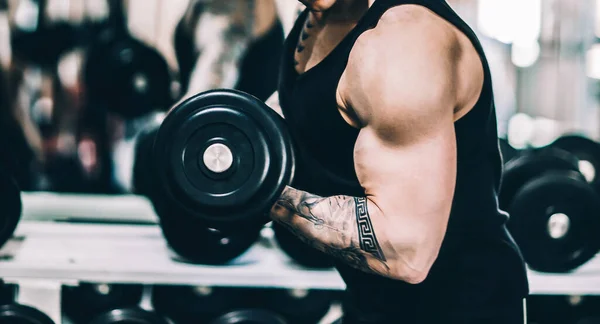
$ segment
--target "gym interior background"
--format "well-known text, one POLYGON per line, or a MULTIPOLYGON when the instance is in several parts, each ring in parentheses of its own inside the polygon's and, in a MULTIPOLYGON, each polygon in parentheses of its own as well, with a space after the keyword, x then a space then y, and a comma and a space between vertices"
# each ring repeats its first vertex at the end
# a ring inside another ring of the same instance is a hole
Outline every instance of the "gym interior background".
MULTIPOLYGON (((156 176, 145 157, 166 110, 190 95, 216 87, 241 89, 265 101, 276 85, 279 50, 298 9, 294 0, 261 0, 269 22, 262 36, 227 45, 213 31, 217 26, 252 19, 220 20, 205 14, 213 6, 251 16, 245 0, 194 1, 201 5, 190 5, 188 0, 1 0, 0 5, 0 61, 2 65, 0 109, 0 180, 2 187, 2 211, 0 217, 0 323, 115 323, 126 320, 137 323, 234 323, 233 318, 245 318, 260 323, 331 323, 340 315, 339 298, 344 285, 329 260, 270 224, 240 233, 233 230, 215 230, 188 219, 184 226, 174 226, 183 211, 158 206, 149 180, 156 176), (206 58, 222 45, 240 53, 233 72, 222 69, 222 75, 210 75, 210 64, 223 64, 206 58)), ((507 176, 504 180, 499 204, 511 213, 510 227, 529 265, 531 295, 528 301, 529 323, 600 323, 600 259, 595 257, 600 247, 600 178, 596 178, 600 152, 600 0, 456 0, 448 1, 479 35, 491 65, 501 146, 507 176), (554 182, 540 181, 549 171, 556 172, 554 182), (554 148, 554 154, 537 154, 554 148)))

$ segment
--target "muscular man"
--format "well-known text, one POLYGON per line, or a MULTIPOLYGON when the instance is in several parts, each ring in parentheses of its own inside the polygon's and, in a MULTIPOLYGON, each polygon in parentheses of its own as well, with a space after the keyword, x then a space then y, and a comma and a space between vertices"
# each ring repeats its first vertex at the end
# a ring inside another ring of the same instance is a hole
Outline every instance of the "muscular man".
MULTIPOLYGON (((501 174, 501 158, 498 147, 497 128, 489 68, 481 46, 474 33, 443 0, 301 0, 308 8, 299 17, 286 41, 281 68, 278 97, 281 111, 298 146, 305 174, 293 187, 287 187, 271 211, 271 218, 285 226, 306 243, 337 258, 337 267, 347 286, 344 302, 344 323, 494 323, 511 324, 524 322, 524 299, 528 292, 526 272, 520 252, 506 229, 507 214, 497 208, 497 195, 501 174)), ((270 105, 277 106, 277 100, 270 100, 270 105)))

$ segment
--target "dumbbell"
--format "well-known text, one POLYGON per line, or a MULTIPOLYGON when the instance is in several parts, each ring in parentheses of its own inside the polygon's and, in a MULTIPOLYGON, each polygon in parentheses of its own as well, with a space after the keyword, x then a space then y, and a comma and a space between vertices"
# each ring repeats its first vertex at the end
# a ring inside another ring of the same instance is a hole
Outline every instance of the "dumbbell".
POLYGON ((259 238, 261 226, 248 227, 240 229, 231 228, 223 229, 215 229, 207 227, 206 224, 178 206, 162 199, 162 195, 154 178, 155 172, 153 166, 153 160, 152 151, 155 137, 158 131, 159 123, 150 124, 137 136, 134 155, 133 180, 134 191, 151 199, 154 203, 154 208, 158 216, 163 235, 172 249, 176 253, 186 261, 205 264, 222 264, 230 261, 248 250, 259 238))
POLYGON ((332 304, 337 297, 336 292, 328 290, 306 289, 265 289, 260 292, 262 302, 264 307, 280 315, 290 323, 307 324, 315 324, 320 322, 330 309, 332 304))
POLYGON ((140 302, 142 297, 143 289, 142 285, 113 284, 91 283, 83 283, 78 286, 72 287, 63 287, 62 292, 62 306, 64 314, 75 323, 87 323, 95 317, 102 313, 118 308, 136 307, 140 302))
POLYGON ((243 309, 230 312, 222 315, 211 322, 211 324, 288 324, 285 320, 276 314, 266 310, 258 309, 243 309))
POLYGON ((159 211, 161 206, 175 206, 191 217, 200 220, 210 228, 222 229, 233 228, 253 228, 263 225, 269 221, 268 211, 279 197, 286 185, 290 184, 294 173, 294 152, 290 136, 282 118, 263 102, 252 96, 236 90, 211 90, 191 97, 169 111, 156 134, 153 150, 154 172, 157 183, 155 187, 161 191, 150 198, 159 211))
POLYGON ((249 289, 225 287, 187 286, 178 286, 158 285, 153 287, 152 298, 152 304, 156 312, 179 324, 207 323, 222 314, 242 306, 246 299, 252 299, 253 293, 249 289))
POLYGON ((122 0, 107 0, 109 4, 109 18, 104 28, 100 28, 98 35, 88 50, 83 69, 83 77, 86 88, 88 100, 93 103, 101 106, 125 118, 133 118, 141 116, 155 110, 164 111, 174 102, 171 92, 171 75, 167 62, 158 51, 133 37, 128 30, 122 0))
POLYGON ((600 200, 597 193, 587 182, 579 170, 577 158, 565 151, 551 147, 523 152, 519 157, 513 159, 506 164, 499 197, 499 207, 509 213, 508 228, 521 250, 526 261, 531 269, 544 272, 568 272, 580 266, 595 256, 600 248, 600 240, 598 236, 600 229, 600 220, 597 216, 600 212, 600 200))
POLYGON ((283 226, 275 222, 272 223, 275 239, 279 247, 291 258, 300 265, 310 268, 330 268, 334 266, 334 260, 326 254, 306 244, 296 237, 288 230, 283 226))
POLYGON ((37 309, 29 306, 13 303, 11 304, 0 305, 0 324, 55 324, 49 316, 37 309))
POLYGON ((135 156, 148 156, 142 160, 151 162, 145 167, 152 176, 142 181, 149 189, 146 193, 152 202, 159 219, 165 237, 175 252, 192 261, 208 263, 222 263, 244 251, 258 238, 260 229, 269 219, 267 212, 292 178, 294 171, 294 154, 290 137, 280 117, 261 101, 247 94, 233 90, 214 90, 196 95, 183 102, 168 113, 155 135, 148 136, 155 136, 153 145, 139 147, 151 148, 151 152, 137 152, 135 156))
POLYGON ((76 27, 65 21, 48 22, 46 18, 46 14, 47 0, 21 0, 16 10, 14 27, 11 30, 11 49, 15 57, 29 64, 39 65, 51 69, 55 67, 61 55, 76 46, 78 41, 78 33, 76 27))
POLYGON ((90 322, 90 324, 169 324, 166 319, 153 312, 142 309, 138 307, 131 307, 133 308, 114 309, 99 315, 90 322))
POLYGON ((600 193, 600 177, 597 176, 600 169, 600 144, 582 135, 566 135, 560 137, 549 146, 564 150, 576 156, 579 160, 579 169, 589 183, 600 193))

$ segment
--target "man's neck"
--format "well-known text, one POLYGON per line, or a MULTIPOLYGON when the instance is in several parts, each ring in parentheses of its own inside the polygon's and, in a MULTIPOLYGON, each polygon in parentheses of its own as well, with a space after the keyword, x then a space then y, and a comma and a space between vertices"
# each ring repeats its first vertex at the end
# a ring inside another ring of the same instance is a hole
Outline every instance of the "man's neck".
POLYGON ((312 12, 318 20, 323 20, 325 19, 329 22, 341 22, 356 21, 362 17, 375 0, 338 0, 335 5, 325 12, 319 13, 312 12))

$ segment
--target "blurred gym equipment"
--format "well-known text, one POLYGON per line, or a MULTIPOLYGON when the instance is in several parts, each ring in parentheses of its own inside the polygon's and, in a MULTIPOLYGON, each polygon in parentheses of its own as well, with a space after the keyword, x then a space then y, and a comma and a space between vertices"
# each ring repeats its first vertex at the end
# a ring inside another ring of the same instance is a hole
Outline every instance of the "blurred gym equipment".
MULTIPOLYGON (((64 314, 75 323, 88 323, 94 318, 105 312, 118 308, 125 308, 137 306, 141 302, 143 288, 142 285, 108 284, 103 284, 81 283, 79 286, 73 287, 64 286, 62 292, 62 305, 64 314)), ((110 317, 111 315, 105 315, 110 317)))
POLYGON ((553 147, 548 147, 523 153, 506 164, 499 200, 501 209, 507 211, 510 215, 508 228, 521 249, 524 257, 530 268, 544 272, 567 272, 575 269, 593 258, 600 249, 600 240, 598 234, 600 230, 600 196, 588 183, 580 172, 577 158, 569 153, 553 147))
POLYGON ((0 305, 0 324, 55 324, 46 314, 35 308, 28 306, 12 303, 14 304, 10 304, 0 305))

